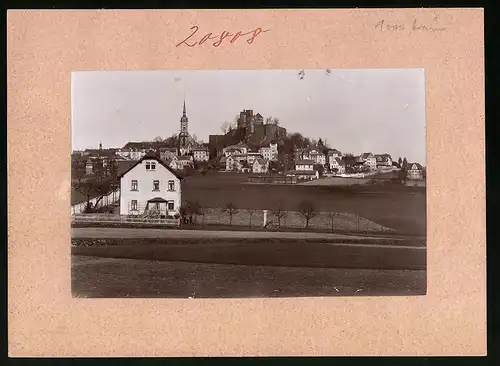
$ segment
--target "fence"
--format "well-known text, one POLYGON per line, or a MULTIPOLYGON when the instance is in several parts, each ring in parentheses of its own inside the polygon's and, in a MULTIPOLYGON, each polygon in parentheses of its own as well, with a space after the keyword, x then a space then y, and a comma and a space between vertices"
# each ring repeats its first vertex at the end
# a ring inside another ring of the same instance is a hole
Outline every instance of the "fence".
POLYGON ((147 216, 126 216, 122 215, 100 214, 76 214, 72 216, 72 223, 97 223, 120 224, 147 224, 169 226, 180 226, 180 220, 172 218, 166 218, 147 216))

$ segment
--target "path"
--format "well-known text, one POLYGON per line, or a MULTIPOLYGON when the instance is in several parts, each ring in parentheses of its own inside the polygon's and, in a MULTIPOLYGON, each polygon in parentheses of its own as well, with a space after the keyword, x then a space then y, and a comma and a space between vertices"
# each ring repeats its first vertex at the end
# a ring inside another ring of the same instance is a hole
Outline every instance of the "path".
MULTIPOLYGON (((254 231, 223 231, 201 230, 152 229, 135 228, 72 228, 72 238, 98 238, 102 239, 107 238, 177 238, 181 239, 190 238, 227 238, 231 239, 246 238, 265 238, 302 239, 380 239, 381 236, 373 237, 327 233, 297 232, 276 232, 254 231)), ((397 241, 402 239, 393 239, 397 241)))

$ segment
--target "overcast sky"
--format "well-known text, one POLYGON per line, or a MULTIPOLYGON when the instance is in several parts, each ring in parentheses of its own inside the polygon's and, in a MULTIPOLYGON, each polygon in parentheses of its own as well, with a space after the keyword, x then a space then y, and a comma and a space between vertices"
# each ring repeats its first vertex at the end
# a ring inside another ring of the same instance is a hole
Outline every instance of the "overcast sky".
POLYGON ((326 139, 330 146, 344 152, 359 154, 364 152, 389 153, 396 160, 399 156, 425 164, 425 79, 423 69, 351 70, 332 70, 329 75, 323 70, 306 70, 302 81, 298 75, 299 70, 209 71, 94 71, 76 72, 72 74, 72 149, 98 148, 99 142, 105 147, 121 147, 130 141, 146 141, 161 136, 165 138, 179 132, 183 101, 185 94, 190 133, 208 143, 208 134, 219 134, 221 124, 226 121, 232 122, 242 109, 252 109, 265 117, 272 116, 280 119, 280 125, 290 132, 299 132, 308 137, 326 139))

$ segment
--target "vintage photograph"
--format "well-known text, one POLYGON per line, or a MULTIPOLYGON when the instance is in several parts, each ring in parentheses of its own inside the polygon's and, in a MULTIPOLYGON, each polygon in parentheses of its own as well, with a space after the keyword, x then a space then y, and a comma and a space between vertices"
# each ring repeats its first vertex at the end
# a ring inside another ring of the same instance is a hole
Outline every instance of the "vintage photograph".
POLYGON ((409 296, 426 294, 426 156, 425 73, 423 69, 362 69, 358 70, 306 69, 286 70, 78 71, 72 73, 71 220, 72 295, 87 298, 219 298, 361 296, 409 296))

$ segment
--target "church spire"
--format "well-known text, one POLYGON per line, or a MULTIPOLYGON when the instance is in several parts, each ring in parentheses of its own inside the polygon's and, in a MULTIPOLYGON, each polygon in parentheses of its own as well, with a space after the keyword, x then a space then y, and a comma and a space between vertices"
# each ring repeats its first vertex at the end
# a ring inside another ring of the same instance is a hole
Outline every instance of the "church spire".
POLYGON ((183 112, 183 116, 186 116, 186 110, 185 97, 184 97, 183 112))

